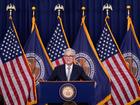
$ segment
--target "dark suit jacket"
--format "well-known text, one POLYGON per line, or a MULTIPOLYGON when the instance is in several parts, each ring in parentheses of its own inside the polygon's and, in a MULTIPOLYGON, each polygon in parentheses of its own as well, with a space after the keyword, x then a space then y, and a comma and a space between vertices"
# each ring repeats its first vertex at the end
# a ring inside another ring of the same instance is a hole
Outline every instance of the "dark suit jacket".
MULTIPOLYGON (((51 81, 67 81, 67 78, 65 70, 65 65, 59 65, 61 66, 56 67, 53 72, 51 76, 50 76, 48 80, 51 81)), ((77 65, 73 65, 72 72, 70 79, 70 81, 86 80, 91 80, 85 73, 82 67, 81 67, 77 65)))

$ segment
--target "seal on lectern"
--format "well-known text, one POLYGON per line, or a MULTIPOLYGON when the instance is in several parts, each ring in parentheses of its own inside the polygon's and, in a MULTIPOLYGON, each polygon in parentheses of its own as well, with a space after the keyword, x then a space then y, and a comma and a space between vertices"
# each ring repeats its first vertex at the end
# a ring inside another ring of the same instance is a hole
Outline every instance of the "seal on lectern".
POLYGON ((65 101, 71 101, 75 98, 77 94, 77 90, 75 86, 74 85, 70 83, 65 83, 67 84, 64 84, 61 86, 59 90, 59 94, 62 100, 63 99, 65 101))

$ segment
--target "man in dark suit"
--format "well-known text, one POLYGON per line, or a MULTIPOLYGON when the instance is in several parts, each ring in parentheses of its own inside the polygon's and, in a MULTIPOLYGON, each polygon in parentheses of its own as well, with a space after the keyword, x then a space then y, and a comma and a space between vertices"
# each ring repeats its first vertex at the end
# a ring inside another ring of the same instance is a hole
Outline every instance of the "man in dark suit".
MULTIPOLYGON (((61 65, 55 68, 52 74, 49 78, 48 81, 72 81, 87 80, 91 80, 86 74, 83 69, 83 68, 79 66, 74 64, 75 58, 75 54, 76 54, 75 50, 74 50, 70 48, 69 48, 65 50, 64 54, 64 58, 65 64, 63 65, 61 65)), ((86 104, 78 104, 81 105, 88 105, 86 104)), ((49 104, 52 105, 57 105, 55 104, 49 104)), ((60 105, 62 105, 61 103, 60 105)))
POLYGON ((86 74, 83 69, 83 68, 79 66, 74 64, 75 56, 76 53, 74 52, 76 51, 70 48, 68 48, 64 53, 64 58, 65 64, 63 65, 61 65, 55 68, 52 74, 49 78, 48 80, 51 81, 75 81, 79 80, 77 81, 82 80, 91 80, 86 74))

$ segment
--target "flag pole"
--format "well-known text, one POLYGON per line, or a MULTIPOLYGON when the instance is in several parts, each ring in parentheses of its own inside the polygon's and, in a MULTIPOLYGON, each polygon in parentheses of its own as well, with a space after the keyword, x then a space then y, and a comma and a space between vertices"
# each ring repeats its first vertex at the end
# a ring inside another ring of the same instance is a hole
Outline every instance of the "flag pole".
POLYGON ((127 30, 129 30, 131 23, 130 12, 131 6, 129 5, 126 6, 127 12, 127 19, 128 21, 127 26, 127 30))
POLYGON ((105 10, 106 11, 106 15, 105 22, 111 34, 111 36, 113 40, 114 41, 117 48, 121 55, 122 56, 123 56, 121 52, 117 43, 113 34, 107 21, 107 19, 111 18, 109 16, 109 10, 112 11, 113 11, 112 7, 113 6, 107 3, 103 6, 103 7, 103 12, 105 10))
POLYGON ((32 19, 32 27, 31 31, 32 33, 35 27, 35 13, 36 7, 34 5, 32 8, 32 16, 33 14, 32 19))
POLYGON ((130 26, 131 26, 133 34, 137 44, 138 44, 139 49, 140 48, 140 44, 137 37, 134 27, 133 22, 132 24, 132 20, 130 16, 131 6, 129 5, 126 6, 127 10, 127 21, 128 19, 127 28, 127 32, 130 28, 130 26))
POLYGON ((85 13, 86 7, 84 5, 81 7, 82 13, 82 19, 81 24, 82 26, 85 20, 85 13))
POLYGON ((37 37, 40 43, 43 50, 45 54, 46 58, 48 61, 52 69, 54 69, 53 65, 52 64, 48 55, 48 53, 47 53, 41 38, 40 35, 40 34, 35 21, 35 13, 36 7, 34 5, 32 8, 32 16, 33 14, 32 19, 32 27, 31 32, 33 32, 34 28, 37 34, 37 37))
POLYGON ((23 53, 24 51, 20 42, 16 29, 12 18, 13 12, 14 11, 16 11, 16 8, 14 4, 11 3, 6 6, 6 11, 10 12, 9 13, 9 20, 11 21, 12 25, 13 28, 16 34, 17 39, 19 43, 23 53))
POLYGON ((64 11, 64 6, 59 4, 57 4, 54 9, 54 11, 57 11, 58 12, 58 16, 57 17, 60 23, 64 36, 65 39, 68 47, 70 47, 70 46, 67 39, 65 31, 63 26, 61 17, 60 16, 61 11, 64 11))

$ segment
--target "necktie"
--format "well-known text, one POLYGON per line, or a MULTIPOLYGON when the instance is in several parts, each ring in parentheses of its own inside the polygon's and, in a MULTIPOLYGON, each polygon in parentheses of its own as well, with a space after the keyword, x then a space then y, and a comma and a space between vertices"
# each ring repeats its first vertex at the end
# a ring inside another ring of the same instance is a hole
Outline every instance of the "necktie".
POLYGON ((68 66, 67 69, 68 70, 67 75, 67 81, 71 80, 70 79, 70 66, 68 66))

